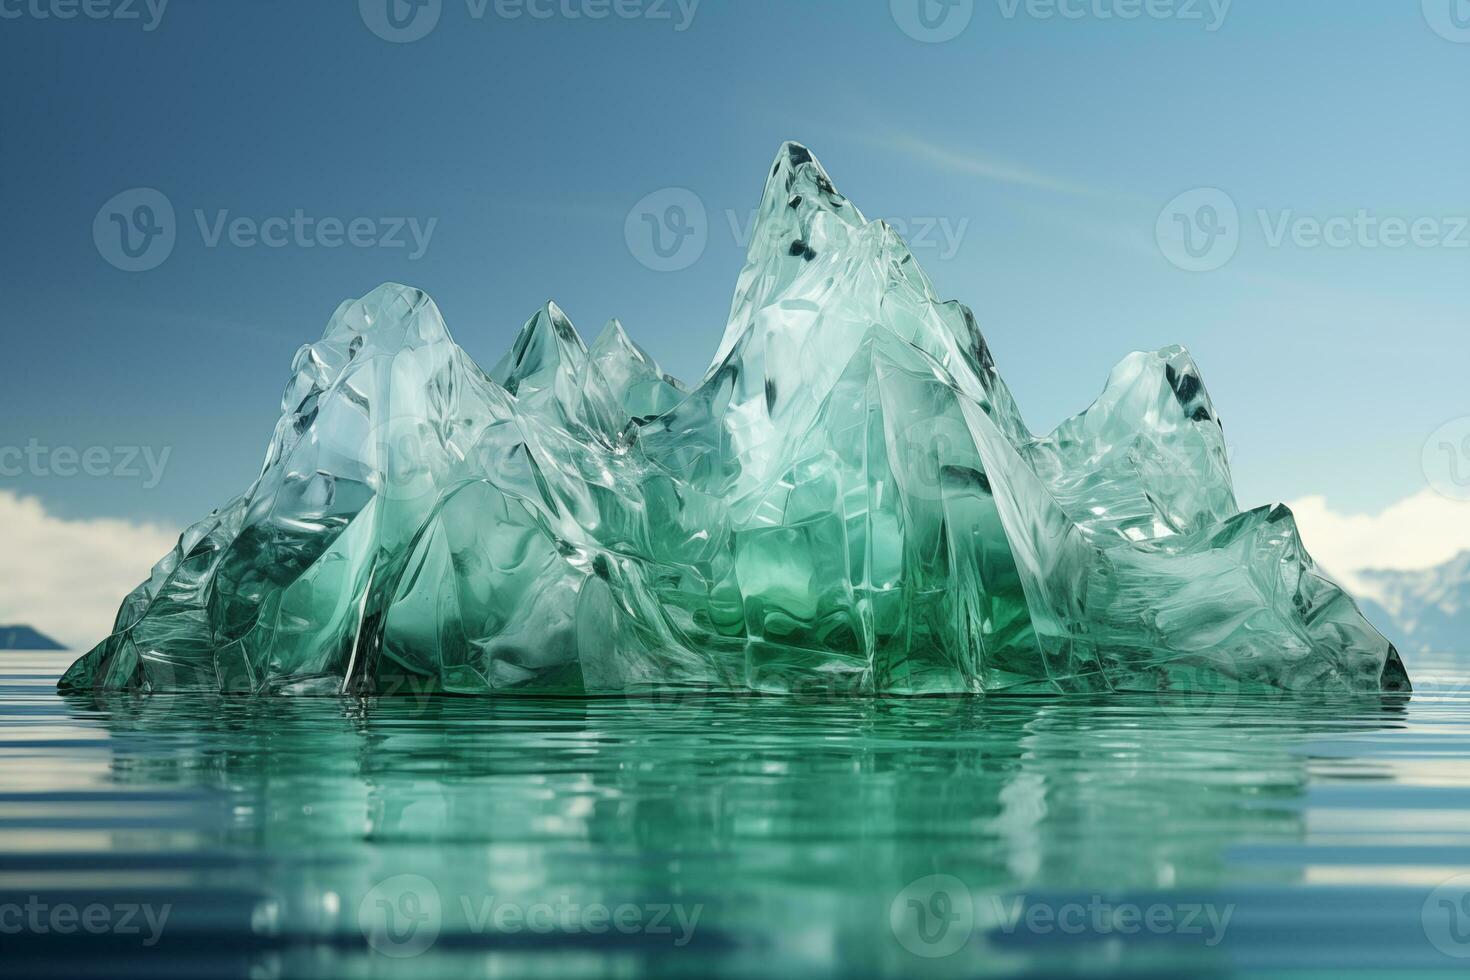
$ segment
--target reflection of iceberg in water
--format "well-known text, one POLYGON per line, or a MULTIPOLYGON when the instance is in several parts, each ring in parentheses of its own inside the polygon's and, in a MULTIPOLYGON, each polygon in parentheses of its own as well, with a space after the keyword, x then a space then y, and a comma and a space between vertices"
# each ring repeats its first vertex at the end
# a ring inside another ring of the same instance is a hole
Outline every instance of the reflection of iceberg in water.
MULTIPOLYGON (((230 815, 154 839, 201 909, 221 896, 256 895, 280 933, 260 941, 287 947, 297 939, 355 943, 357 908, 383 880, 410 873, 428 878, 443 904, 443 936, 434 955, 493 950, 512 955, 493 931, 477 931, 460 900, 641 905, 678 902, 703 906, 700 932, 687 949, 552 931, 535 942, 570 944, 590 955, 710 957, 745 948, 753 956, 830 957, 835 965, 873 963, 902 953, 879 926, 889 897, 908 882, 941 869, 983 894, 1175 892, 1196 900, 1246 880, 1228 856, 1237 845, 1299 847, 1307 836, 1303 810, 1309 759, 1292 748, 1305 737, 1368 732, 1397 724, 1403 709, 1379 699, 1318 704, 1159 705, 1153 698, 840 701, 717 696, 674 704, 526 699, 497 700, 384 698, 373 701, 144 698, 110 695, 100 701, 115 785, 209 801, 208 813, 230 815)), ((1252 870, 1251 884, 1298 885, 1301 867, 1252 870)), ((1012 958, 1068 955, 1065 950, 1015 950, 998 934, 993 944, 1012 958)), ((140 871, 153 863, 140 834, 132 839, 140 871)))
POLYGON ((589 348, 555 304, 531 317, 503 361, 485 373, 452 341, 433 303, 421 291, 389 285, 338 309, 321 340, 299 351, 263 472, 254 487, 193 527, 122 607, 113 634, 66 673, 65 688, 323 692, 395 688, 404 677, 443 692, 619 691, 650 680, 781 691, 814 680, 856 693, 1067 692, 1188 689, 1208 677, 1242 690, 1405 691, 1409 682, 1396 652, 1309 558, 1285 507, 1238 510, 1219 420, 1194 363, 1180 347, 1127 357, 1095 404, 1044 438, 1031 435, 968 308, 939 300, 906 246, 884 222, 867 222, 803 146, 784 145, 770 173, 726 330, 706 377, 690 390, 668 376, 612 322, 589 348))

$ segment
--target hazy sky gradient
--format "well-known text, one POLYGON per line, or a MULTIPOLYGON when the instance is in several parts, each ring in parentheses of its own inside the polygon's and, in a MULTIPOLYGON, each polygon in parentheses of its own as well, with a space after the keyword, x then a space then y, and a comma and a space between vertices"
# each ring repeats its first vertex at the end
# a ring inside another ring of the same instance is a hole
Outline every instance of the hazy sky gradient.
MULTIPOLYGON (((673 0, 669 18, 505 18, 446 0, 436 29, 415 43, 390 44, 368 29, 355 2, 172 2, 154 31, 137 22, 0 18, 0 169, 0 320, 5 338, 0 446, 106 447, 108 471, 126 469, 113 447, 145 447, 165 463, 156 486, 140 460, 136 476, 0 475, 0 490, 33 496, 66 521, 117 518, 180 527, 242 490, 257 472, 295 347, 317 336, 338 302, 390 279, 421 286, 435 296, 459 342, 488 366, 538 305, 553 297, 589 339, 611 315, 677 375, 697 377, 717 345, 742 252, 740 237, 778 143, 791 137, 811 145, 843 191, 871 217, 889 217, 918 237, 914 251, 943 294, 973 306, 1033 429, 1046 430, 1093 399, 1112 365, 1129 351, 1182 342, 1193 350, 1224 420, 1244 504, 1320 496, 1336 511, 1377 511, 1426 489, 1421 448, 1443 422, 1470 414, 1470 229, 1458 233, 1465 247, 1272 247, 1269 234, 1283 216, 1433 219, 1444 236, 1470 211, 1470 46, 1439 35, 1416 2, 1236 0, 1213 32, 1210 4, 1190 4, 1205 20, 1103 18, 1117 0, 1072 0, 1080 19, 1038 16, 1005 0, 976 0, 969 25, 952 41, 925 44, 903 32, 887 2, 701 1, 685 31, 673 0), (410 261, 411 248, 208 246, 195 218, 290 216, 436 221, 424 256, 410 261), (1219 271, 1186 273, 1169 262, 1156 241, 1156 222, 1172 198, 1199 187, 1222 188, 1240 210, 1239 252, 1219 271), (144 273, 120 272, 99 255, 92 228, 104 201, 136 186, 162 191, 177 212, 177 244, 164 264, 144 273), (708 247, 686 270, 659 273, 641 265, 625 241, 625 219, 639 199, 666 186, 691 189, 708 213, 708 247)), ((586 0, 560 0, 549 9, 587 10, 586 0)))

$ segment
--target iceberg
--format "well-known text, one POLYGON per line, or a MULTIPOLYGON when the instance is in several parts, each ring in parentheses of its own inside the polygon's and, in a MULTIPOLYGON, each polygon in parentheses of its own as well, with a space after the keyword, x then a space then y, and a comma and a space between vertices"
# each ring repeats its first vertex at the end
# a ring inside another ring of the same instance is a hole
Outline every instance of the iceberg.
POLYGON ((1043 437, 1029 431, 969 308, 939 299, 908 248, 885 222, 866 220, 803 145, 786 143, 771 168, 724 334, 707 375, 690 387, 671 377, 612 320, 589 345, 551 302, 527 321, 504 359, 485 372, 454 343, 433 301, 419 290, 391 283, 337 309, 320 340, 297 351, 260 477, 251 488, 191 527, 122 605, 112 634, 74 664, 59 683, 67 690, 220 691, 235 694, 618 693, 659 685, 773 692, 819 689, 852 695, 1188 691, 1227 684, 1232 691, 1351 693, 1410 689, 1399 654, 1306 552, 1287 507, 1238 508, 1219 418, 1190 355, 1178 346, 1125 358, 1092 406, 1043 437))

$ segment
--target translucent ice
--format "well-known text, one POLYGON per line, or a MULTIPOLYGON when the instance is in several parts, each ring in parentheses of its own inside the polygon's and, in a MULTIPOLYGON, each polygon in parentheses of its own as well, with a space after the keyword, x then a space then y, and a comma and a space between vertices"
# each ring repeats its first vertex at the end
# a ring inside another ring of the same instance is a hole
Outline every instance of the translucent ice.
POLYGON ((612 321, 589 348, 555 304, 528 320, 508 354, 487 374, 456 346, 428 296, 391 284, 338 309, 321 340, 298 351, 261 476, 253 487, 192 527, 121 607, 114 633, 70 668, 62 687, 244 692, 612 692, 652 683, 784 691, 813 684, 853 693, 1230 689, 1340 691, 1407 690, 1399 655, 1307 554, 1284 506, 1241 512, 1234 498, 1220 423, 1194 363, 1180 347, 1125 358, 1094 405, 1043 438, 1028 431, 968 308, 939 300, 905 244, 883 221, 867 222, 804 147, 787 143, 775 159, 723 339, 706 377, 690 389, 671 378, 612 321))

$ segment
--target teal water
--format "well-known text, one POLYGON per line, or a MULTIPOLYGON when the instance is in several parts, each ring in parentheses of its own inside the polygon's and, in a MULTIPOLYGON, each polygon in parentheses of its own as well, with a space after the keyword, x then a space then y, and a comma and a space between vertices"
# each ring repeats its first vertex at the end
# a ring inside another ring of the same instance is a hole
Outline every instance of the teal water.
POLYGON ((187 696, 58 697, 53 686, 69 655, 0 654, 0 974, 7 976, 729 976, 1214 975, 1299 971, 1445 974, 1470 970, 1470 661, 1410 659, 1416 694, 1320 703, 1233 698, 819 700, 754 696, 639 700, 313 699, 250 700, 187 696))

